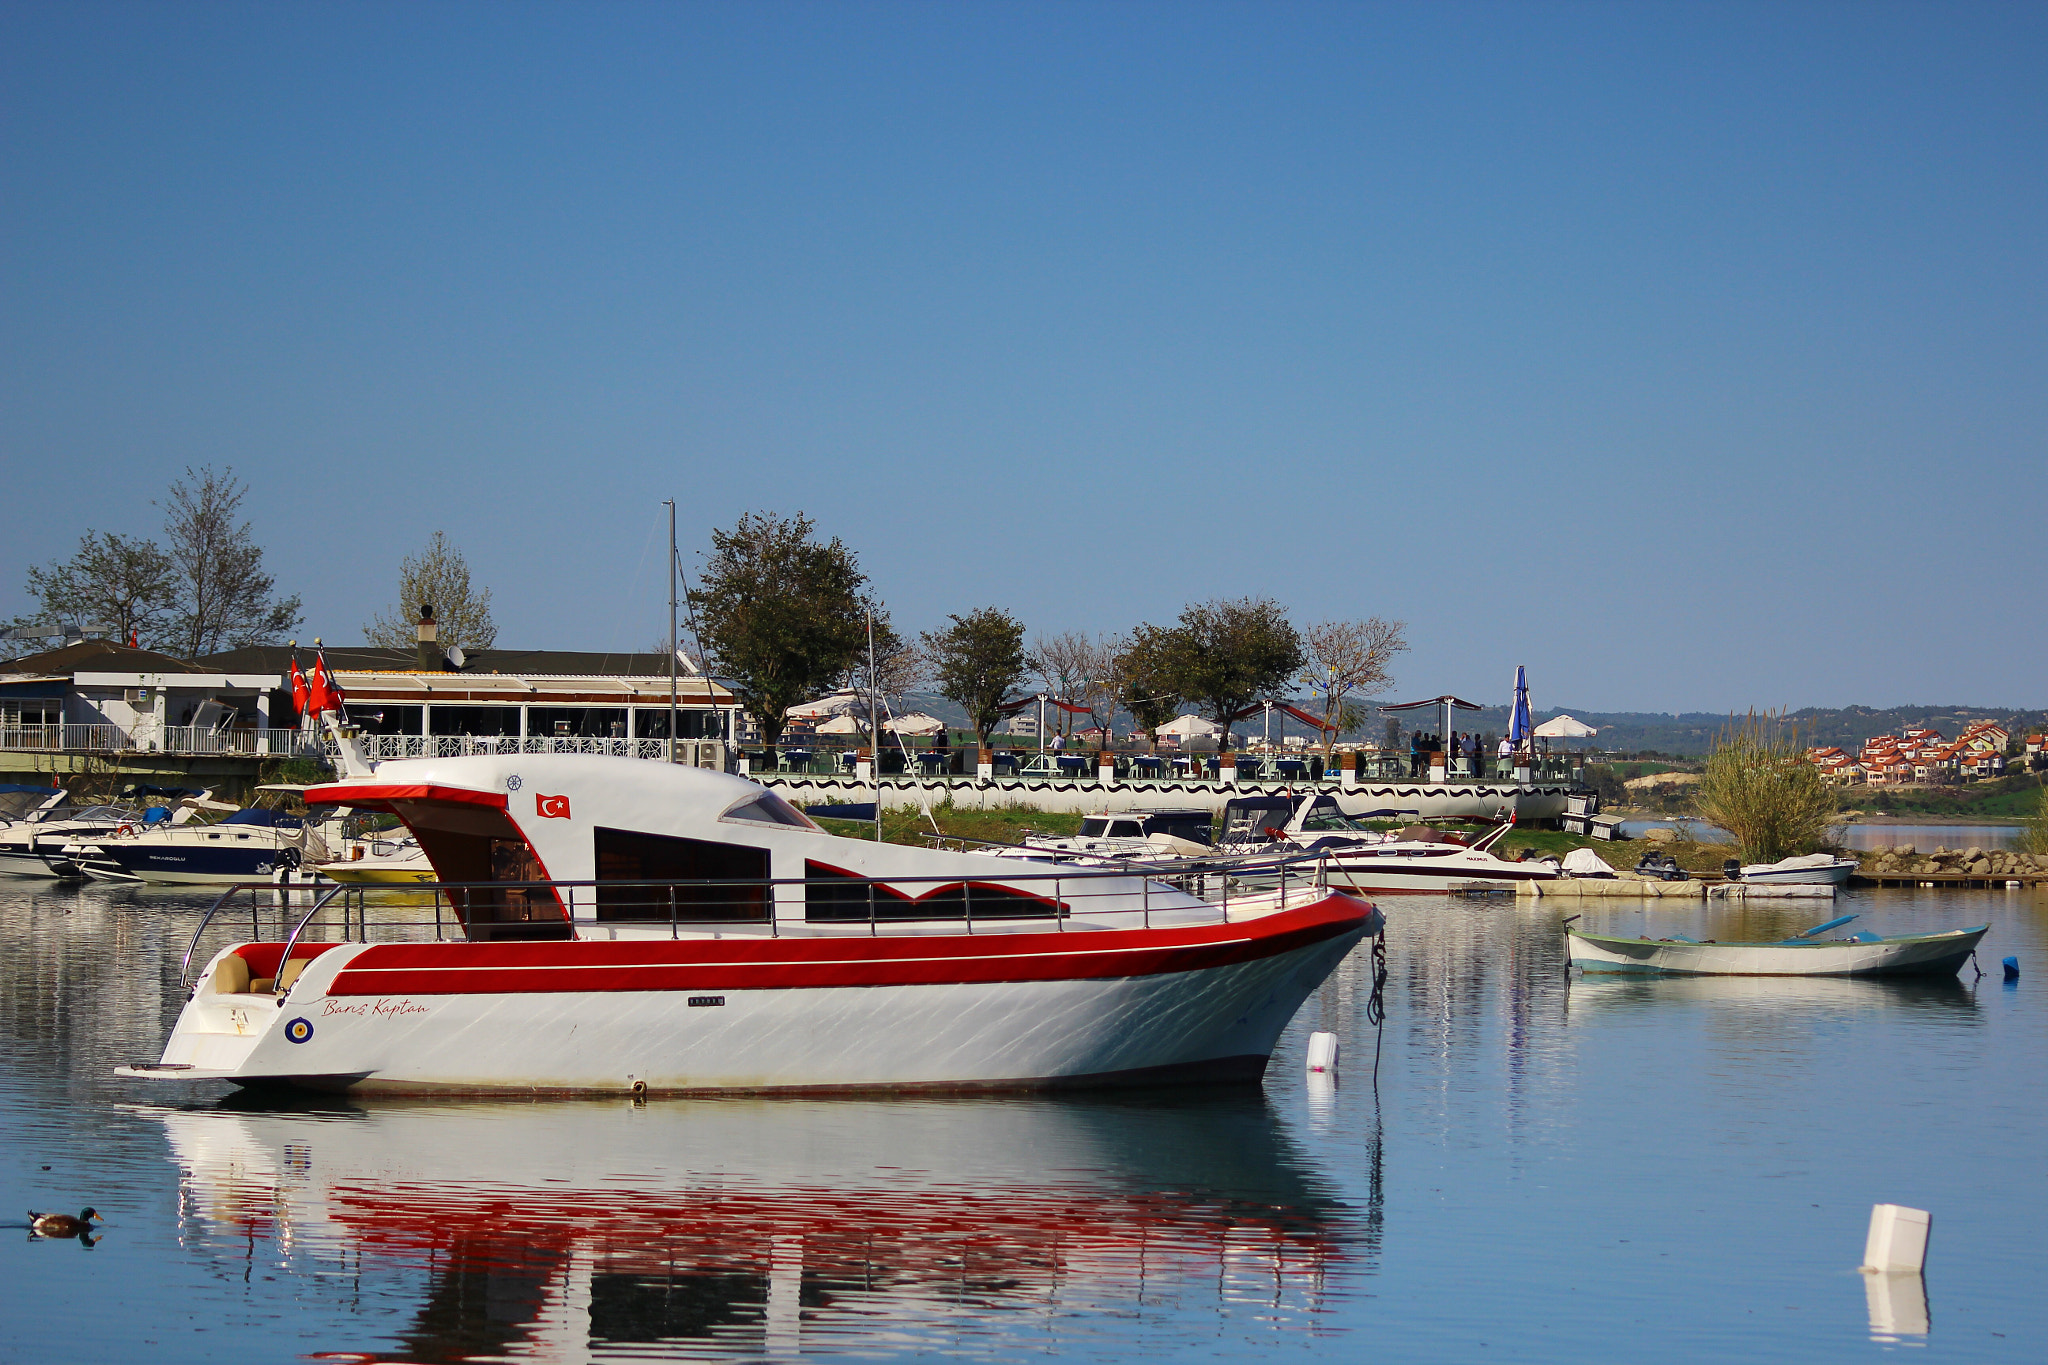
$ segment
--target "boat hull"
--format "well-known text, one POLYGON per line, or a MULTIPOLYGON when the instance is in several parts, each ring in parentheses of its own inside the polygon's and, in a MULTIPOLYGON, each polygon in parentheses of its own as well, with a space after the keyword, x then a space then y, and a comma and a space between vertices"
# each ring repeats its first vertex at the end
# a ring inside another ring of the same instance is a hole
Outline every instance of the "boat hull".
POLYGON ((294 865, 298 850, 273 846, 226 846, 215 848, 192 844, 147 843, 139 839, 130 841, 106 840, 75 850, 75 862, 84 875, 95 880, 180 885, 224 885, 271 879, 281 857, 287 865, 294 865))
POLYGON ((1517 864, 1501 860, 1407 862, 1389 858, 1332 856, 1328 865, 1328 884, 1363 894, 1438 894, 1475 885, 1513 887, 1525 882, 1549 882, 1559 880, 1556 871, 1533 864, 1517 864))
POLYGON ((1857 865, 1852 861, 1843 861, 1832 866, 1813 868, 1790 869, 1782 871, 1754 871, 1744 868, 1741 880, 1745 885, 1798 885, 1819 884, 1844 886, 1857 865))
POLYGON ((1872 943, 1844 941, 1803 944, 1699 944, 1569 933, 1568 937, 1570 964, 1589 973, 1691 975, 1818 976, 1954 976, 1968 959, 1986 931, 1986 926, 1937 934, 1891 938, 1872 943))
POLYGON ((395 1093, 709 1092, 1036 1089, 1115 1084, 1254 1080, 1298 1006, 1380 920, 1372 907, 1343 895, 1253 921, 1181 929, 925 935, 899 938, 726 936, 718 939, 494 944, 335 945, 317 955, 286 995, 195 993, 157 1066, 128 1074, 229 1080, 242 1085, 395 1093))

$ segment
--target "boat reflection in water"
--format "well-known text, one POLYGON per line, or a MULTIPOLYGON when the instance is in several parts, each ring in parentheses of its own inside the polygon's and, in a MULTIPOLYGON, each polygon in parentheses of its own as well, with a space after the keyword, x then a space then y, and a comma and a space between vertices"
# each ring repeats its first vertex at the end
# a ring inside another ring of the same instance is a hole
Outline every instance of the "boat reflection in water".
POLYGON ((1039 1314, 1050 1347, 1091 1317, 1134 1328, 1146 1304, 1171 1299, 1176 1322, 1204 1301, 1263 1330, 1312 1330, 1333 1273, 1372 1271, 1379 1236, 1377 1190, 1363 1213, 1336 1203, 1305 1170, 1261 1095, 1257 1093, 1123 1101, 1090 1098, 379 1104, 369 1109, 263 1109, 241 1099, 210 1110, 157 1111, 179 1166, 186 1242, 253 1247, 271 1238, 281 1259, 327 1270, 338 1259, 425 1271, 425 1288, 411 1324, 323 1359, 452 1361, 479 1357, 577 1360, 633 1342, 692 1355, 784 1356, 805 1349, 898 1350, 945 1346, 997 1315, 1014 1334, 1019 1309, 1039 1314))
POLYGON ((1738 1007, 1759 1016, 1788 1013, 1835 1013, 1854 1010, 1889 1009, 1953 1011, 1961 1017, 1974 1017, 1977 1002, 1973 990, 1954 978, 1896 978, 1720 976, 1613 976, 1573 977, 1566 1006, 1569 1013, 1664 1009, 1676 1004, 1738 1007))

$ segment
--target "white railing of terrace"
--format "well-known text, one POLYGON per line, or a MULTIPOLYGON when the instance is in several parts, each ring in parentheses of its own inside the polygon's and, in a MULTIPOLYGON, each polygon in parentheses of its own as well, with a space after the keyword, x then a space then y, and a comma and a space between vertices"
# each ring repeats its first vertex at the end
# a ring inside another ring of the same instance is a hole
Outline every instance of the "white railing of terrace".
MULTIPOLYGON (((667 757, 668 741, 658 738, 618 738, 547 736, 441 736, 363 735, 358 738, 366 757, 373 762, 395 759, 523 754, 583 754, 661 761, 667 757)), ((724 744, 715 740, 677 740, 675 746, 677 763, 719 769, 724 767, 724 744)), ((330 741, 328 753, 338 752, 330 741)))
POLYGON ((268 755, 319 754, 319 741, 296 729, 275 728, 217 731, 196 727, 171 727, 134 735, 112 723, 91 723, 0 727, 0 750, 15 751, 110 753, 158 753, 176 755, 268 755))

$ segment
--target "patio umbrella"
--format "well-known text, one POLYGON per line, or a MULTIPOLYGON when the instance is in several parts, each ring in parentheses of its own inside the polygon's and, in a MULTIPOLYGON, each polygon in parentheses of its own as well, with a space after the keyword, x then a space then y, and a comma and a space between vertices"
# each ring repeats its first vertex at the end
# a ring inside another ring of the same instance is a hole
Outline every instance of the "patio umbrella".
POLYGON ((837 735, 862 733, 866 728, 862 720, 851 713, 839 715, 817 726, 815 733, 823 735, 837 735))
POLYGON ((889 732, 917 736, 936 734, 946 729, 945 723, 936 717, 921 713, 911 713, 887 721, 884 728, 889 732))
POLYGON ((1515 678, 1514 698, 1509 725, 1508 738, 1515 748, 1519 749, 1527 745, 1533 733, 1525 671, 1525 667, 1518 665, 1515 678))
POLYGON ((1170 735, 1183 737, 1214 736, 1221 734, 1221 728, 1208 719, 1193 715, 1184 715, 1156 728, 1155 734, 1170 735))
POLYGON ((1543 723, 1535 728, 1534 735, 1540 738, 1588 738, 1598 733, 1597 728, 1587 725, 1568 715, 1564 714, 1543 723))

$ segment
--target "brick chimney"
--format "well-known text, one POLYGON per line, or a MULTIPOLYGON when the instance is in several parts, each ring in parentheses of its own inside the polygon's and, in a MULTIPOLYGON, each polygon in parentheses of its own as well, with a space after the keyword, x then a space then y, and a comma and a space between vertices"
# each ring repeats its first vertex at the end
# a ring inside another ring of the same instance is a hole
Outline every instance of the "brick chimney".
POLYGON ((445 666, 442 653, 437 642, 437 629, 431 603, 421 603, 417 632, 417 670, 424 672, 443 671, 445 666))

